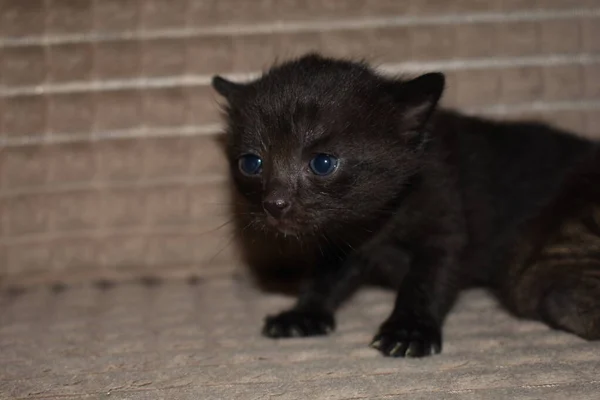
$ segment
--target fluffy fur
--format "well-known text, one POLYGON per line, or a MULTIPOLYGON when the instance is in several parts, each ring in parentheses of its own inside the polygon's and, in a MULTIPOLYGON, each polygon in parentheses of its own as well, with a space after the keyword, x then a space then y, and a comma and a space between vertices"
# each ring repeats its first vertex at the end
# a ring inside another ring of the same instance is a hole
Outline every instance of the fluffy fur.
POLYGON ((425 356, 442 351, 442 324, 460 290, 474 286, 488 286, 516 315, 537 319, 588 339, 600 339, 600 199, 597 182, 600 171, 598 144, 539 123, 501 123, 466 116, 436 107, 444 89, 444 75, 435 72, 412 79, 392 79, 381 76, 362 63, 331 59, 312 54, 275 66, 256 81, 240 85, 215 76, 213 86, 226 99, 227 149, 233 182, 244 202, 236 211, 244 247, 252 250, 260 240, 269 244, 271 251, 258 262, 302 266, 309 274, 293 309, 266 318, 263 333, 271 337, 323 335, 335 328, 334 313, 339 304, 372 277, 397 290, 395 308, 376 334, 371 345, 387 356, 425 356), (340 166, 329 176, 316 176, 308 166, 313 155, 321 153, 337 156, 340 166), (262 171, 253 177, 241 174, 238 159, 248 152, 262 157, 262 171), (289 212, 277 220, 263 210, 263 200, 275 196, 292 204, 289 212))

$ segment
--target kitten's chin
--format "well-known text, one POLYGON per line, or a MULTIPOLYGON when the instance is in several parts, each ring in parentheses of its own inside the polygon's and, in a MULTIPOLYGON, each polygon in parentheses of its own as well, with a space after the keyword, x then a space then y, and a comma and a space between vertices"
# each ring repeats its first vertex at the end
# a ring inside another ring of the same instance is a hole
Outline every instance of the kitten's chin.
POLYGON ((294 237, 298 235, 300 230, 298 226, 291 221, 285 219, 281 220, 276 219, 268 215, 267 220, 267 224, 278 233, 288 236, 294 236, 294 237))

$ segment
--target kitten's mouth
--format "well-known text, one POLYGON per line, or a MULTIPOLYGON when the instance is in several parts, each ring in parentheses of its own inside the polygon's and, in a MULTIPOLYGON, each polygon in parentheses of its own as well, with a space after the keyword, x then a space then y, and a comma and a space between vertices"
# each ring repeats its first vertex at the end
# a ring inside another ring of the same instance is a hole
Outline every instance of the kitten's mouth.
POLYGON ((294 222, 288 219, 278 219, 271 217, 273 216, 267 215, 267 224, 274 228, 280 233, 286 235, 295 236, 298 234, 299 228, 294 222))

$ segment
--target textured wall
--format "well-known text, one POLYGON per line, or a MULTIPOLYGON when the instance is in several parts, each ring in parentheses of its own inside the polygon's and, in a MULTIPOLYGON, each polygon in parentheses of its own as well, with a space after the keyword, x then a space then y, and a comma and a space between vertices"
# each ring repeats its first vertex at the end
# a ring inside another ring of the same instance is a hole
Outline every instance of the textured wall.
POLYGON ((232 252, 227 227, 206 233, 226 222, 225 167, 216 140, 219 129, 218 102, 208 85, 211 75, 218 72, 243 77, 267 67, 273 60, 316 49, 331 55, 366 57, 390 72, 445 71, 450 82, 444 103, 466 110, 506 118, 537 117, 588 135, 600 136, 600 6, 599 0, 301 0, 143 0, 0 0, 0 275, 4 282, 87 279, 91 276, 120 277, 143 274, 221 274, 230 269, 232 252))

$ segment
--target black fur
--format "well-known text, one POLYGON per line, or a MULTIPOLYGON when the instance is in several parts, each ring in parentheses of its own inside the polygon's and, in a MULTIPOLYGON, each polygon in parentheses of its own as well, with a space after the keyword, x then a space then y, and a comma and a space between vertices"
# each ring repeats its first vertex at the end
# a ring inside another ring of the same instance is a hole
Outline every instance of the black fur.
MULTIPOLYGON (((511 296, 511 285, 506 283, 522 253, 516 250, 533 241, 530 232, 545 207, 549 207, 579 161, 592 156, 598 145, 539 123, 502 123, 469 117, 436 107, 444 88, 444 76, 437 72, 410 80, 384 78, 362 63, 330 59, 312 54, 272 68, 259 79, 247 84, 236 84, 215 76, 214 88, 227 99, 226 112, 228 138, 227 149, 233 180, 245 203, 238 215, 246 249, 263 240, 272 250, 261 262, 280 260, 282 268, 295 263, 311 272, 294 308, 266 319, 263 333, 271 337, 322 335, 335 328, 334 311, 352 292, 372 277, 398 290, 394 309, 371 343, 385 355, 418 357, 442 351, 441 326, 460 290, 474 285, 492 287, 506 303, 511 296), (339 158, 339 168, 327 178, 314 175, 307 166, 315 153, 327 153, 339 158), (262 200, 273 193, 292 204, 289 214, 276 222, 263 211, 262 200), (238 170, 238 159, 249 152, 260 156, 264 165, 261 174, 249 178, 238 170)), ((528 316, 543 319, 541 313, 528 316)))

